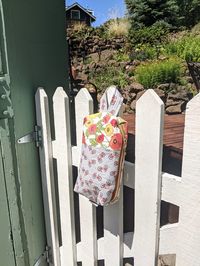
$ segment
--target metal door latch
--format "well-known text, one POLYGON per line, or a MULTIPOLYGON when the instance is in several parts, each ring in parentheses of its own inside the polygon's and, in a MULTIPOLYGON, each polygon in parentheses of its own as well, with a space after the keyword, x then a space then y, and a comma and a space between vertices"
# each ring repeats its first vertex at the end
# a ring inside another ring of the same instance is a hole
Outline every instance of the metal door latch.
POLYGON ((42 262, 46 261, 48 264, 50 261, 49 252, 49 248, 47 245, 45 250, 46 251, 44 251, 33 265, 34 266, 39 266, 43 263, 42 262))
POLYGON ((41 127, 40 127, 36 125, 35 128, 36 129, 32 132, 31 132, 17 140, 17 143, 20 144, 24 144, 34 142, 36 143, 36 147, 41 147, 42 145, 42 132, 41 127))

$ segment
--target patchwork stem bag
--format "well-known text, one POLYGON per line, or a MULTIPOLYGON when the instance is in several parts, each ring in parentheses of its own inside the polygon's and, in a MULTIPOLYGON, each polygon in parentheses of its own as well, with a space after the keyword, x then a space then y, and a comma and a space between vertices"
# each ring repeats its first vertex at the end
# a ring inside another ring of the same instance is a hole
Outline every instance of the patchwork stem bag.
POLYGON ((118 113, 123 101, 122 97, 118 90, 115 88, 114 92, 109 105, 108 106, 107 94, 107 90, 101 99, 100 106, 100 112, 95 114, 89 115, 84 118, 83 129, 82 148, 79 172, 75 186, 74 191, 83 195, 95 204, 104 206, 117 201, 119 197, 120 187, 122 176, 127 138, 127 122, 121 118, 116 116, 118 113))

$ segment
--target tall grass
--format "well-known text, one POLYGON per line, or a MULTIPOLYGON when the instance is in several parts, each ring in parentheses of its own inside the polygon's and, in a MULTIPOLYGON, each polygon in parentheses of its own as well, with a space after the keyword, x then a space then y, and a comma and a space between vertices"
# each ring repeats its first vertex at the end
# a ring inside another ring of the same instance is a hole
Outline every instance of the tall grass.
POLYGON ((116 37, 120 37, 127 36, 129 31, 130 25, 129 20, 125 18, 119 19, 120 18, 117 18, 110 20, 107 26, 107 31, 109 36, 116 37))
POLYGON ((159 84, 165 83, 169 83, 173 82, 174 83, 178 83, 180 82, 183 71, 182 66, 180 59, 176 58, 172 58, 162 61, 158 61, 158 60, 139 65, 136 69, 134 74, 137 81, 143 85, 146 89, 153 88, 154 88, 159 84))

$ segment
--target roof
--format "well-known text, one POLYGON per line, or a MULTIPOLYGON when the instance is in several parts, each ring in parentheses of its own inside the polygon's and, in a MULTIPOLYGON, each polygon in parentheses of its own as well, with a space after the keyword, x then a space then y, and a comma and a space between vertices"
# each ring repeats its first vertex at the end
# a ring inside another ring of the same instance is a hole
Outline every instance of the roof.
POLYGON ((67 7, 66 6, 66 11, 68 11, 74 7, 77 6, 86 13, 87 13, 95 22, 96 18, 92 13, 91 14, 92 10, 87 9, 80 5, 79 3, 75 2, 75 3, 67 7))

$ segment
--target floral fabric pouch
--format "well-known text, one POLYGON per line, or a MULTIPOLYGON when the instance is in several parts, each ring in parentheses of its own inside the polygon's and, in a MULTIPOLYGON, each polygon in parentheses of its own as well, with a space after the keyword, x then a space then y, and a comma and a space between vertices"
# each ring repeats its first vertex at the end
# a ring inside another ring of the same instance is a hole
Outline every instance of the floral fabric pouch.
POLYGON ((105 93, 101 99, 100 106, 100 110, 101 112, 90 115, 84 118, 83 129, 82 150, 78 177, 75 186, 74 191, 83 195, 95 204, 104 206, 114 202, 118 199, 119 195, 123 167, 127 140, 127 122, 121 118, 116 116, 122 104, 123 98, 116 88, 109 104, 109 107, 107 103, 107 94, 105 93))

